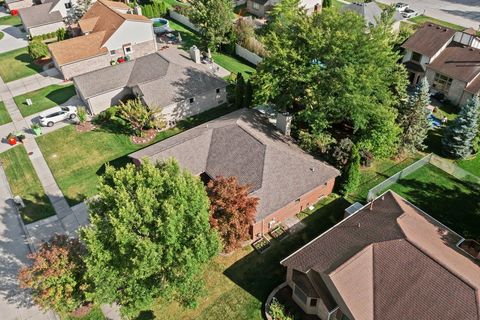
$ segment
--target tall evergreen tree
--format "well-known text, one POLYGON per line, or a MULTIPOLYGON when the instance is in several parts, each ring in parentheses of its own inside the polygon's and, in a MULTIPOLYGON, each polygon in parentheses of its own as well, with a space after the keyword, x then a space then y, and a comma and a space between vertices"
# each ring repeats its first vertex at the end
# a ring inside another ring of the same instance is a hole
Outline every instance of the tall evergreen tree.
POLYGON ((446 155, 458 159, 464 159, 472 154, 474 139, 478 133, 479 109, 480 105, 479 96, 475 95, 467 104, 462 107, 456 119, 450 123, 446 129, 442 140, 443 150, 446 155))
POLYGON ((344 178, 344 183, 342 189, 343 192, 346 196, 356 190, 359 185, 360 181, 360 155, 357 147, 355 145, 352 149, 352 151, 349 164, 346 171, 344 173, 345 177, 344 178))
POLYGON ((429 85, 427 79, 423 78, 417 86, 413 95, 409 97, 407 102, 400 106, 399 111, 399 123, 402 129, 403 133, 400 137, 400 146, 399 151, 402 153, 411 153, 418 149, 422 150, 425 148, 424 141, 426 139, 430 125, 428 118, 429 112, 427 107, 430 103, 429 90, 429 85))
POLYGON ((246 88, 244 79, 242 73, 238 72, 236 80, 235 93, 235 106, 238 108, 242 108, 244 105, 245 92, 245 88, 246 88))
POLYGON ((85 260, 87 267, 87 278, 95 284, 94 301, 101 303, 110 303, 115 302, 122 306, 122 312, 128 316, 135 316, 140 311, 150 307, 155 298, 162 297, 175 300, 187 306, 195 306, 196 297, 203 291, 203 275, 204 267, 219 250, 220 246, 218 234, 211 227, 209 221, 209 201, 203 184, 200 179, 181 169, 173 159, 156 165, 145 162, 139 168, 131 164, 120 170, 108 166, 105 174, 101 179, 98 196, 89 206, 90 220, 91 224, 82 231, 82 239, 86 244, 89 253, 85 260))

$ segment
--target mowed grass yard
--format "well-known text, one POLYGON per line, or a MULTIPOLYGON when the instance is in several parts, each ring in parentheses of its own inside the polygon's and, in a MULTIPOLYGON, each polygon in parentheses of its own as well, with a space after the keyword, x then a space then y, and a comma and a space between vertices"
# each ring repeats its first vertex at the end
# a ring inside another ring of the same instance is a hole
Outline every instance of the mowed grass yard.
POLYGON ((43 70, 39 65, 34 64, 32 59, 28 53, 27 48, 21 48, 14 50, 10 51, 0 54, 0 76, 4 82, 10 82, 22 78, 33 75, 43 70))
POLYGON ((19 26, 22 24, 21 20, 19 16, 13 16, 9 15, 9 16, 0 17, 0 25, 4 25, 19 26))
MULTIPOLYGON (((253 73, 254 73, 255 69, 252 65, 240 58, 232 56, 218 52, 212 53, 212 57, 215 62, 222 67, 227 70, 233 73, 241 73, 247 77, 253 73)), ((185 26, 173 20, 169 20, 169 24, 171 28, 181 33, 182 41, 183 42, 182 49, 187 51, 194 45, 198 45, 200 41, 198 37, 195 32, 189 29, 185 26)))
POLYGON ((289 236, 281 242, 272 239, 272 247, 262 255, 252 250, 251 246, 238 250, 230 256, 218 256, 207 268, 205 273, 206 289, 205 295, 198 302, 198 307, 194 309, 185 309, 178 304, 161 301, 154 303, 153 310, 142 313, 138 320, 154 319, 159 320, 185 320, 189 319, 204 320, 218 319, 227 320, 237 320, 241 319, 258 320, 264 319, 262 315, 262 307, 269 294, 276 286, 285 281, 285 269, 280 264, 281 260, 341 220, 345 209, 350 204, 343 199, 333 195, 321 201, 314 212, 308 214, 303 220, 306 226, 303 230, 289 236))
MULTIPOLYGON (((109 163, 114 166, 119 167, 129 163, 128 154, 147 146, 145 145, 134 145, 127 134, 119 133, 113 128, 101 127, 89 132, 81 133, 76 131, 75 126, 68 126, 42 136, 36 139, 45 158, 59 186, 70 205, 76 204, 97 193, 98 177, 104 172, 105 164, 109 163)), ((180 122, 177 127, 160 132, 152 143, 165 139, 191 127, 218 117, 233 111, 232 107, 221 106, 180 122)))
POLYGON ((2 125, 11 122, 12 120, 7 110, 6 109, 5 105, 3 101, 0 101, 0 125, 2 125))
POLYGON ((428 164, 400 180, 390 188, 407 199, 415 205, 466 238, 480 238, 480 185, 473 183, 459 180, 434 166, 428 164))
POLYGON ((54 215, 54 210, 40 183, 39 179, 36 173, 25 149, 21 144, 0 154, 0 160, 3 164, 4 169, 10 186, 14 196, 20 196, 23 200, 26 206, 21 212, 22 219, 26 224, 54 215))
POLYGON ((25 117, 45 110, 54 107, 67 101, 76 94, 75 89, 73 85, 51 85, 35 91, 30 92, 14 97, 14 100, 20 110, 21 114, 25 117), (26 102, 27 99, 31 99, 33 105, 28 106, 26 102))

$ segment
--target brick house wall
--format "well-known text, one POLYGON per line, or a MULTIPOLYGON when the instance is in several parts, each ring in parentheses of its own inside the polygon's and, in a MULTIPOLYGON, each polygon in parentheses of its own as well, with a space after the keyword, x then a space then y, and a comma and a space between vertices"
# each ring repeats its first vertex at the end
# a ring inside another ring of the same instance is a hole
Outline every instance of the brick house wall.
POLYGON ((273 227, 287 219, 294 216, 303 210, 314 204, 318 202, 322 197, 327 196, 332 193, 335 182, 335 178, 333 178, 325 184, 317 187, 299 198, 299 201, 295 200, 273 213, 269 215, 261 221, 256 222, 252 229, 252 236, 255 240, 258 234, 262 234, 262 226, 263 228, 263 234, 267 233, 272 229, 269 229, 269 224, 272 220, 275 222, 272 227, 273 227))

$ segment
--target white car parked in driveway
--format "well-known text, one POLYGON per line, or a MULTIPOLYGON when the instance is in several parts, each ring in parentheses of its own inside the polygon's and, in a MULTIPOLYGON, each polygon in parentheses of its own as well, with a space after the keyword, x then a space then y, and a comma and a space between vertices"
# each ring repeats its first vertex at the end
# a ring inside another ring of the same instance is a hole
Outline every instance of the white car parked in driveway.
POLYGON ((414 17, 418 15, 418 12, 414 10, 408 8, 406 9, 401 13, 404 18, 409 19, 414 17))
POLYGON ((394 6, 396 11, 401 12, 402 12, 409 8, 409 5, 405 3, 398 2, 398 3, 394 4, 396 5, 394 6))
POLYGON ((47 110, 39 114, 39 121, 42 126, 52 127, 56 123, 67 119, 72 120, 77 117, 77 108, 72 106, 61 106, 63 107, 58 106, 47 110))

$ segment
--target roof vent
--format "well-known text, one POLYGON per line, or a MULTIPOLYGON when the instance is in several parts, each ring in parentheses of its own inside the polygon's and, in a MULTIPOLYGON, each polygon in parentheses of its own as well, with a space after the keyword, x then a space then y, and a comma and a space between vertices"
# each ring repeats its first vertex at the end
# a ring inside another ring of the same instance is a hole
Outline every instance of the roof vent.
POLYGON ((437 26, 436 29, 441 29, 441 27, 439 26, 437 26))
POLYGON ((429 22, 428 26, 431 27, 434 25, 430 23, 429 22))
POLYGON ((313 172, 315 172, 315 168, 311 167, 310 170, 313 172))

